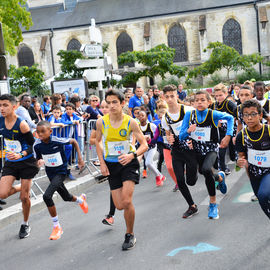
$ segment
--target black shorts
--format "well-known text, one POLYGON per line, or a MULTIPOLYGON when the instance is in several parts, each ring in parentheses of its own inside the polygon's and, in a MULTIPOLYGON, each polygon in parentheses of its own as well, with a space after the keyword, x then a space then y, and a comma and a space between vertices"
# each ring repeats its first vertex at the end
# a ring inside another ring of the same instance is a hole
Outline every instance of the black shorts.
POLYGON ((123 186, 123 182, 126 181, 130 180, 134 182, 136 183, 134 184, 139 184, 140 174, 140 165, 138 161, 138 159, 133 159, 131 162, 124 166, 122 165, 118 162, 106 162, 106 164, 110 173, 109 177, 108 178, 111 191, 122 187, 123 186))
POLYGON ((22 161, 14 162, 6 161, 3 168, 2 176, 13 176, 17 179, 15 180, 26 179, 33 179, 38 172, 39 172, 39 168, 38 168, 36 159, 32 157, 29 157, 31 158, 22 161))

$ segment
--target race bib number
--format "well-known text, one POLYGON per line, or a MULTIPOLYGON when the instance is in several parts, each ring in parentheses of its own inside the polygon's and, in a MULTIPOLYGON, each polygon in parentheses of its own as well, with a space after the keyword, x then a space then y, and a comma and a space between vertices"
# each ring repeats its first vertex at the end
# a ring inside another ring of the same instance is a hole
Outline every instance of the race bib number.
POLYGON ((196 127, 196 130, 195 131, 191 133, 191 138, 195 140, 196 141, 202 141, 206 142, 210 141, 211 132, 211 128, 209 127, 196 127))
POLYGON ((128 141, 120 141, 116 142, 108 142, 108 155, 111 156, 119 156, 123 154, 128 154, 130 150, 130 145, 128 141))
POLYGON ((248 149, 248 162, 251 164, 256 166, 265 168, 270 167, 270 150, 260 150, 248 149))
POLYGON ((182 122, 183 121, 179 121, 179 122, 172 124, 170 124, 170 125, 173 130, 174 134, 177 136, 179 136, 180 130, 181 130, 182 122))
POLYGON ((5 143, 6 149, 8 152, 20 153, 22 151, 22 147, 20 142, 16 140, 12 140, 4 139, 5 143))
POLYGON ((60 152, 57 152, 57 153, 45 155, 42 155, 42 157, 45 163, 45 166, 50 167, 57 167, 63 165, 63 162, 60 152))

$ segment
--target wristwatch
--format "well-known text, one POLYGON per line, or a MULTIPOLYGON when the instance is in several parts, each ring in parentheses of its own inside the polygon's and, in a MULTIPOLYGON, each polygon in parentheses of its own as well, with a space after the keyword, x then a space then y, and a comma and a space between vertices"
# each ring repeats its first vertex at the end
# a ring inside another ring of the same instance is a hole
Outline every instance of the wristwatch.
POLYGON ((133 152, 134 158, 135 160, 137 157, 137 153, 135 152, 133 152))
POLYGON ((22 153, 24 152, 20 152, 21 158, 25 157, 26 156, 22 153))

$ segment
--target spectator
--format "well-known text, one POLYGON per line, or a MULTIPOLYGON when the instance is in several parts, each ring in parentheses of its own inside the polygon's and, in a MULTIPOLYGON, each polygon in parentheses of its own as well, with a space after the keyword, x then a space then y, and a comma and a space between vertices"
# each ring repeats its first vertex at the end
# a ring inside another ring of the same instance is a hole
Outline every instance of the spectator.
POLYGON ((143 103, 144 105, 144 101, 142 95, 143 97, 144 91, 141 87, 138 86, 135 90, 134 92, 135 94, 134 96, 130 98, 129 103, 129 115, 132 115, 134 118, 134 108, 136 107, 140 107, 143 103))
POLYGON ((87 120, 93 119, 97 119, 102 116, 103 116, 102 112, 98 109, 98 105, 100 101, 99 97, 95 95, 91 95, 89 100, 90 104, 87 108, 86 110, 86 114, 87 112, 89 116, 88 116, 87 120))
POLYGON ((123 112, 126 114, 129 114, 129 101, 132 95, 132 92, 131 94, 130 89, 126 89, 124 92, 125 98, 125 104, 123 108, 123 112))
POLYGON ((35 102, 34 107, 30 107, 29 109, 29 113, 32 120, 37 124, 39 122, 44 120, 43 110, 42 112, 40 104, 39 102, 35 102))
POLYGON ((149 103, 150 103, 149 107, 150 107, 151 114, 154 118, 156 111, 157 107, 157 103, 156 105, 158 99, 159 99, 160 92, 158 88, 156 87, 158 86, 154 86, 153 89, 153 97, 151 98, 149 103))
POLYGON ((31 106, 32 108, 37 101, 37 96, 33 96, 32 98, 31 96, 31 106))
POLYGON ((85 97, 83 100, 83 102, 82 106, 81 106, 83 111, 85 112, 87 107, 88 107, 89 99, 90 98, 85 97))
POLYGON ((51 98, 52 104, 51 106, 52 108, 56 105, 60 105, 61 107, 61 109, 62 115, 65 111, 65 107, 62 106, 62 98, 60 94, 56 93, 52 95, 51 98))
POLYGON ((66 93, 62 93, 61 96, 62 101, 61 106, 65 108, 66 106, 67 101, 68 99, 68 95, 67 97, 66 93))
POLYGON ((184 85, 180 84, 178 86, 178 95, 179 99, 183 101, 186 97, 186 94, 184 90, 183 92, 183 86, 184 85))
POLYGON ((26 93, 21 95, 19 100, 20 104, 21 105, 17 108, 16 113, 19 117, 27 122, 29 126, 31 131, 32 131, 36 128, 36 124, 32 120, 30 116, 29 111, 28 111, 31 105, 31 99, 30 95, 26 93))
POLYGON ((41 108, 45 118, 48 119, 49 113, 51 109, 51 100, 50 96, 46 95, 45 97, 44 95, 43 101, 43 105, 42 103, 41 108))
MULTIPOLYGON (((148 97, 149 95, 149 101, 153 96, 153 88, 150 88, 147 93, 148 97)), ((157 86, 152 86, 155 87, 157 86)))

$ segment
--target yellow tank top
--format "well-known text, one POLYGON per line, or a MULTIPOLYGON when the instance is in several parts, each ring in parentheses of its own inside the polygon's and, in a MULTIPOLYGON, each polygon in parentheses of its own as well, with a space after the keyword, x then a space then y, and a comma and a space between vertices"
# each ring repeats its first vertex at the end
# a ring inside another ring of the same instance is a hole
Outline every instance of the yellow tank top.
POLYGON ((110 123, 109 114, 108 114, 102 117, 102 133, 104 137, 104 160, 105 160, 109 162, 118 162, 118 157, 123 154, 127 154, 135 151, 134 147, 130 144, 130 132, 131 134, 130 123, 131 117, 125 114, 124 114, 122 123, 121 124, 118 128, 113 128, 110 123))

